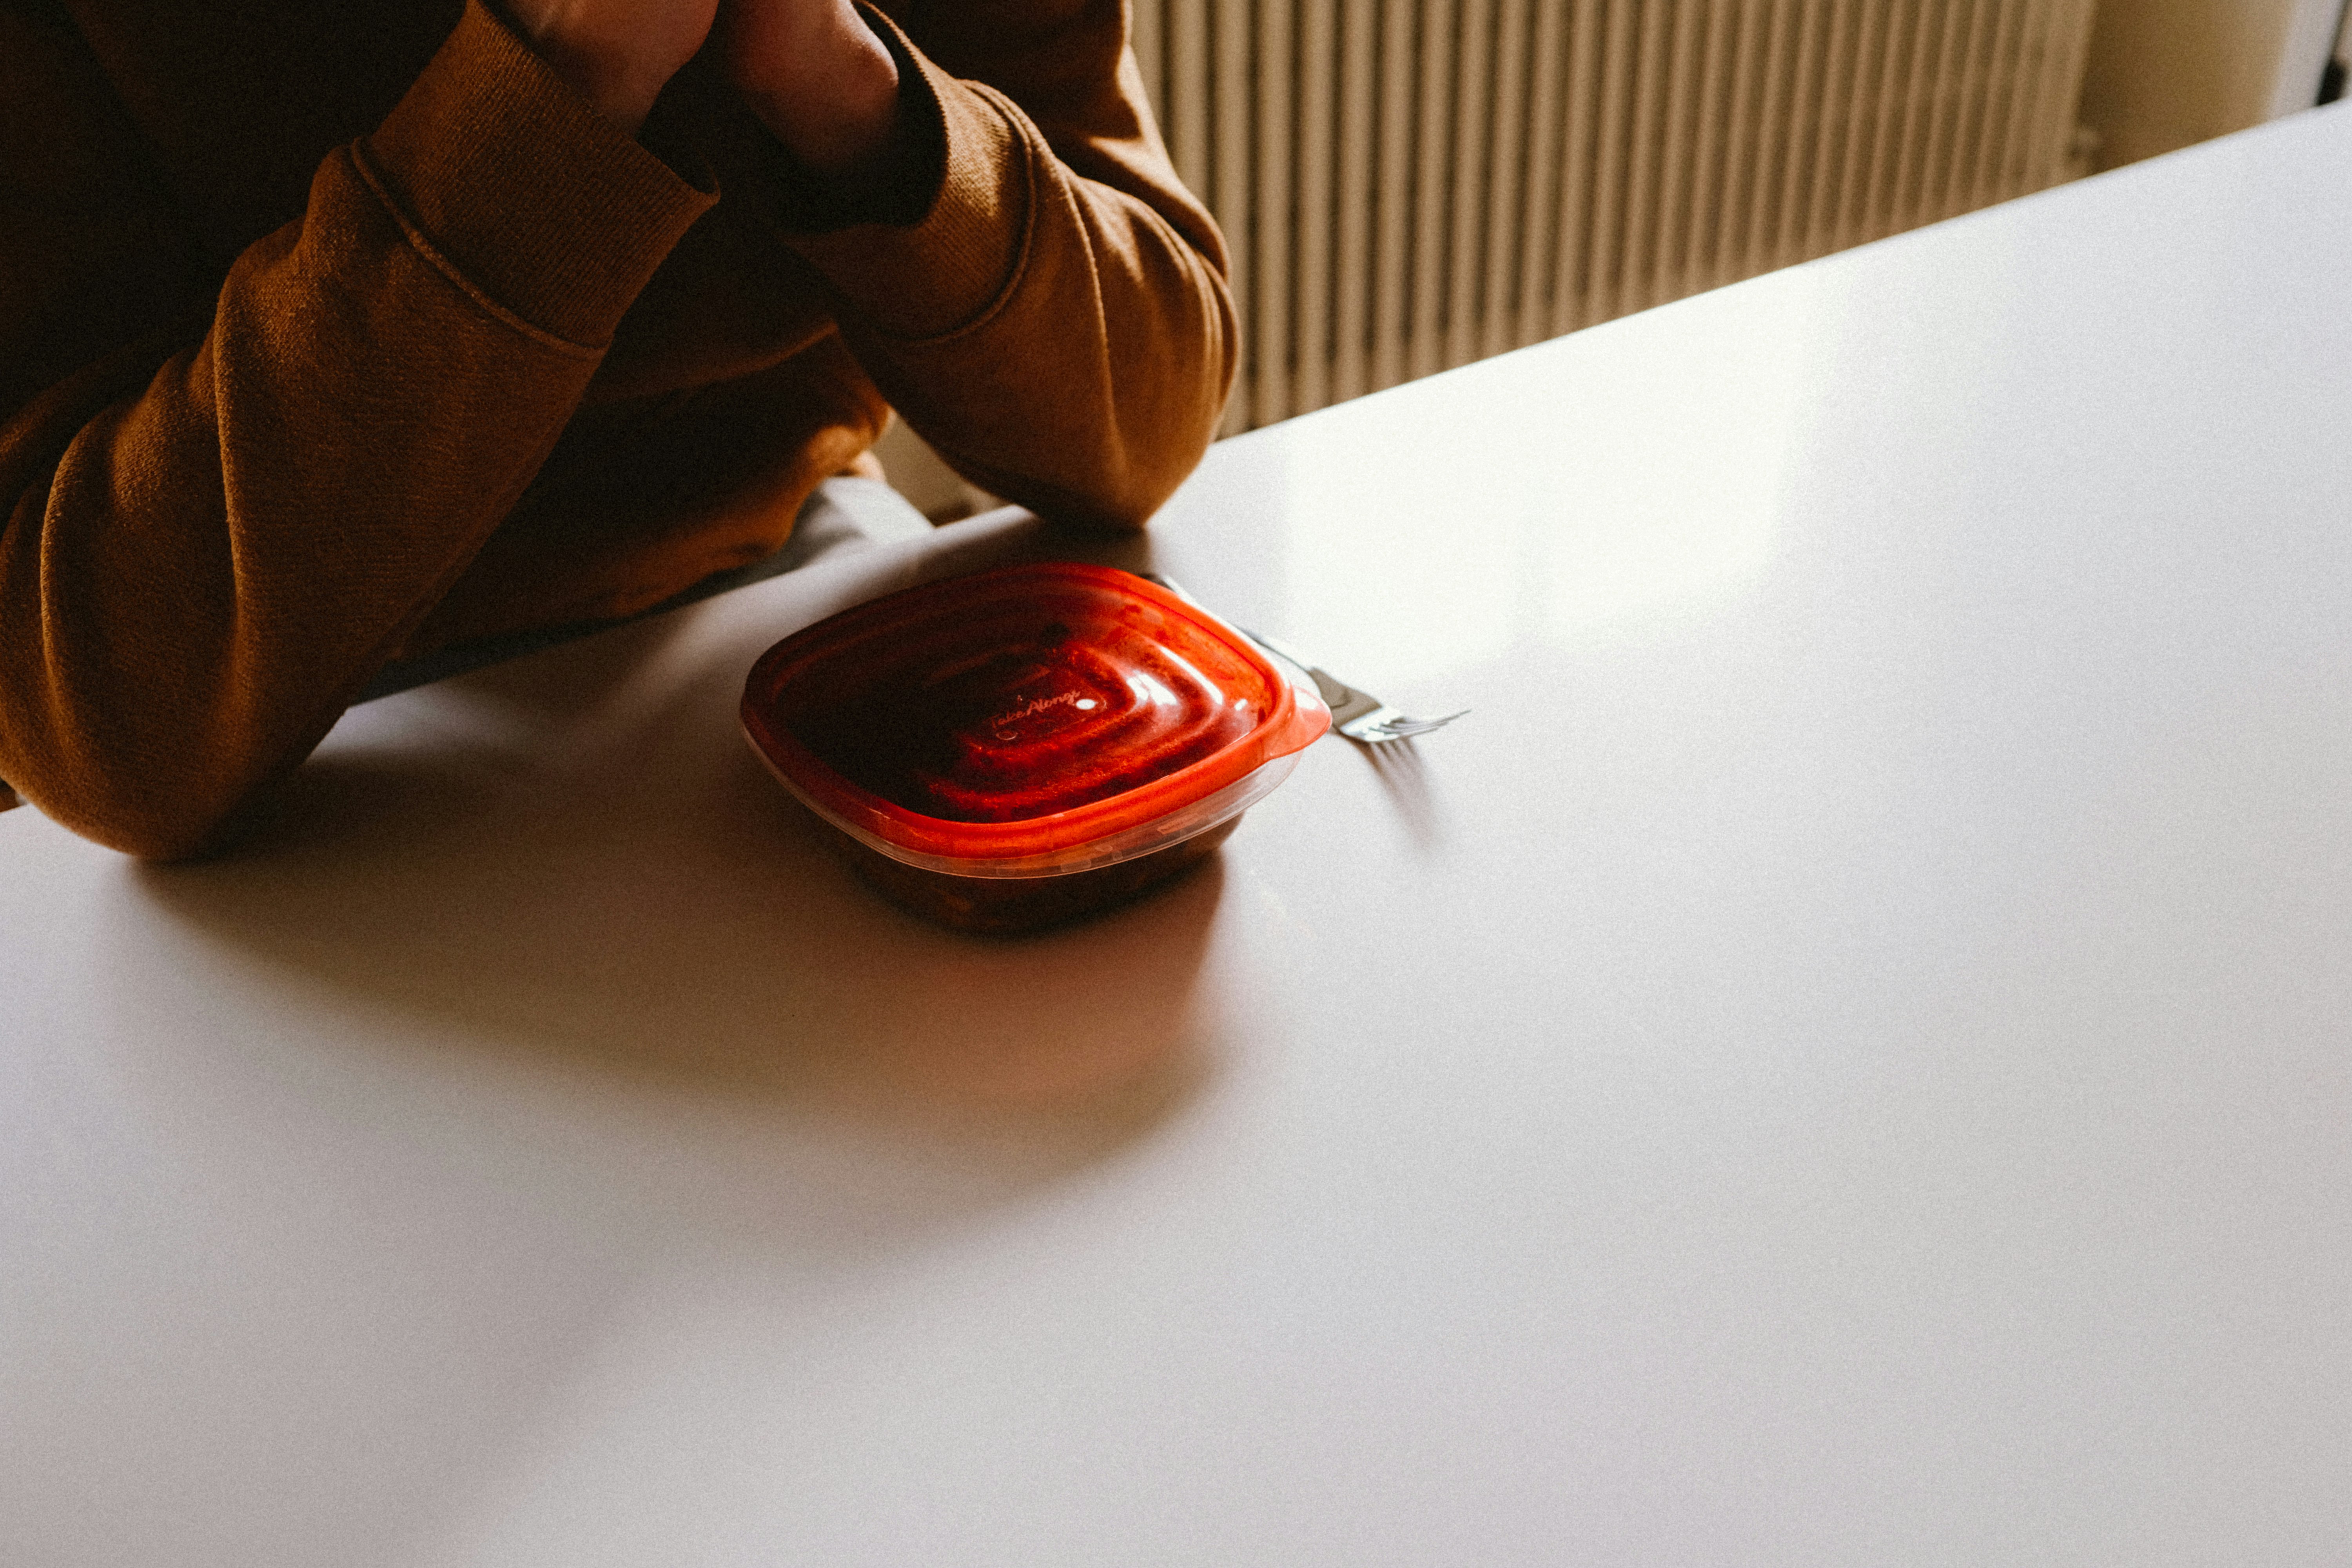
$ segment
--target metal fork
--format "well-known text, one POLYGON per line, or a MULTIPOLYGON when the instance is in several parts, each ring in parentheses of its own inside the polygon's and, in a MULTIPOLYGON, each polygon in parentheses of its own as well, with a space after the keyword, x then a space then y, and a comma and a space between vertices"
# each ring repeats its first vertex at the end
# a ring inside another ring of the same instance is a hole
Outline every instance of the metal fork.
POLYGON ((1409 739, 1438 729, 1468 713, 1468 709, 1432 719, 1417 719, 1402 714, 1376 697, 1350 686, 1284 645, 1246 628, 1235 627, 1261 646, 1299 668, 1310 678, 1331 712, 1334 729, 1343 735, 1366 746, 1409 739))
MULTIPOLYGON (((1417 719, 1402 714, 1373 696, 1349 685, 1312 663, 1307 657, 1273 639, 1244 627, 1234 626, 1244 636, 1307 673, 1331 712, 1335 731, 1360 744, 1372 746, 1404 740, 1439 729, 1469 712, 1467 709, 1433 719, 1417 719)), ((1208 608, 1172 580, 1152 572, 1142 575, 1199 608, 1208 608)))

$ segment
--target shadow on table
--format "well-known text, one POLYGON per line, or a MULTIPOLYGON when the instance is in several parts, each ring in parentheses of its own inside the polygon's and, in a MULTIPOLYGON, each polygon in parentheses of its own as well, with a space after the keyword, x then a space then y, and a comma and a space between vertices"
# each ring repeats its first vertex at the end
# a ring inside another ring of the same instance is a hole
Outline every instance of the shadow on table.
POLYGON ((405 1563, 449 1559, 625 1434, 671 1448, 696 1440, 660 1425, 679 1398, 741 1413, 698 1379, 750 1380, 788 1428, 814 1367, 856 1339, 851 1303, 976 1266, 961 1241, 1177 1150, 1179 1125, 1209 1097, 1230 1017, 1254 994, 1255 957, 1232 945, 1215 861, 1144 901, 1091 922, 1016 942, 962 938, 901 914, 853 880, 741 740, 735 717, 744 671, 769 643, 853 600, 1027 547, 1019 529, 968 528, 902 551, 886 546, 354 710, 234 851, 198 866, 125 869, 102 940, 138 953, 106 1007, 142 1154, 110 1203, 95 1307, 107 1326, 48 1354, 42 1374, 79 1412, 47 1438, 36 1483, 70 1489, 121 1561, 405 1563))
MULTIPOLYGON (((734 714, 743 670, 773 638, 911 573, 938 575, 937 548, 827 566, 363 709, 295 776, 239 848, 210 863, 138 873, 156 903, 210 939, 257 955, 337 1008, 404 1016, 423 1026, 360 1031, 512 1055, 693 1092, 748 1096, 946 1137, 1020 1145, 1025 1161, 1084 1162, 1139 1135, 1184 1100, 1207 1068, 1198 989, 1223 879, 1215 860, 1139 904, 1074 927, 1019 940, 972 939, 932 928, 879 901, 824 851, 822 829, 768 776, 739 736, 734 714)), ((1022 530, 996 530, 971 544, 980 563, 1034 547, 1022 530)))

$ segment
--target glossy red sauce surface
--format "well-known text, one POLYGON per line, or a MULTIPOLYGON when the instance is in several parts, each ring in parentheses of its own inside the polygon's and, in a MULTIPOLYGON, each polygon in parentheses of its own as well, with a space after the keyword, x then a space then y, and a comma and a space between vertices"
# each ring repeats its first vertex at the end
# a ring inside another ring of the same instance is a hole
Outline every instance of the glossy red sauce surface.
POLYGON ((1206 618, 1139 580, 1096 567, 1015 567, 919 588, 873 603, 787 640, 763 662, 751 699, 817 763, 856 789, 908 812, 958 824, 1013 824, 1114 799, 1249 742, 1286 693, 1269 665, 1206 618))

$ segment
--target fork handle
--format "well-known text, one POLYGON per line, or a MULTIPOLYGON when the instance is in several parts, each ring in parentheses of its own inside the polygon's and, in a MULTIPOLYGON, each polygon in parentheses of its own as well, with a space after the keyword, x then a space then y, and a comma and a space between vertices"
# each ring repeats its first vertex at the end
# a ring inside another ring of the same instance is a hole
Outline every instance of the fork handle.
POLYGON ((1351 687, 1285 646, 1244 627, 1235 627, 1268 651, 1296 666, 1308 676, 1331 714, 1334 730, 1381 706, 1379 700, 1351 687))

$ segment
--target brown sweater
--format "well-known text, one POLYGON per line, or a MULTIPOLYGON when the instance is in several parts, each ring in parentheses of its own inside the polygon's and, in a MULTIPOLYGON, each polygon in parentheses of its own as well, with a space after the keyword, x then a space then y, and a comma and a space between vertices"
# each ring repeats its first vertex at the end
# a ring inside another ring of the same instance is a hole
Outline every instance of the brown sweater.
POLYGON ((806 492, 868 447, 890 407, 984 488, 1081 526, 1139 526, 1203 451, 1230 381, 1235 337, 1217 231, 1174 178, 1141 98, 1119 0, 883 0, 914 133, 898 177, 872 192, 823 190, 697 63, 674 82, 637 142, 609 128, 475 0, 0 0, 0 776, 63 824, 132 854, 171 858, 204 848, 253 793, 303 758, 386 659, 492 634, 626 614, 777 547, 806 492))

